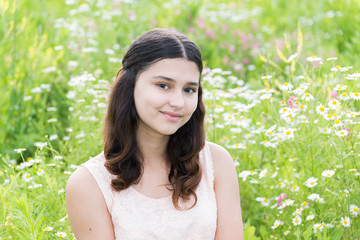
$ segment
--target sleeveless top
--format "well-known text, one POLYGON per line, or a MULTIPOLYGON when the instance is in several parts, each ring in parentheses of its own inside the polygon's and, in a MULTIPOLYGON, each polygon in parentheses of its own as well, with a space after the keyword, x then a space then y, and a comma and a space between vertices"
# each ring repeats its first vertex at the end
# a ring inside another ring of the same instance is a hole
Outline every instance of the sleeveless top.
MULTIPOLYGON (((175 240, 213 240, 215 236, 217 221, 217 208, 214 190, 214 173, 212 159, 207 142, 199 154, 199 160, 202 171, 202 178, 196 190, 197 202, 195 206, 188 210, 178 210, 173 205, 171 196, 160 198, 155 198, 149 197, 141 193, 131 186, 128 188, 119 192, 111 188, 111 180, 116 176, 109 173, 104 166, 106 160, 103 152, 95 157, 80 165, 88 169, 96 181, 104 197, 107 207, 112 219, 116 240, 139 240, 143 239, 152 240, 166 240, 170 239, 175 240)), ((179 205, 182 206, 182 201, 179 201, 179 205)))

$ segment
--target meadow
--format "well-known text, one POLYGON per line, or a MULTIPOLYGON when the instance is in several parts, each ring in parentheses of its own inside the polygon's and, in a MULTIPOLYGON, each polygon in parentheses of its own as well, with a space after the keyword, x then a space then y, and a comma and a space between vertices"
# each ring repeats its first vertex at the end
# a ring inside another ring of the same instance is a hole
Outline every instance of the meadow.
POLYGON ((223 145, 231 153, 238 172, 242 210, 246 239, 360 239, 360 145, 360 89, 360 2, 356 0, 326 1, 246 0, 242 1, 194 0, 149 1, 141 0, 36 0, 0 0, 0 138, 0 239, 75 239, 66 216, 65 187, 68 177, 81 164, 102 150, 102 128, 109 90, 121 65, 121 58, 133 40, 142 33, 153 28, 172 28, 184 33, 201 47, 205 67, 202 80, 207 111, 206 120, 207 140, 223 145))

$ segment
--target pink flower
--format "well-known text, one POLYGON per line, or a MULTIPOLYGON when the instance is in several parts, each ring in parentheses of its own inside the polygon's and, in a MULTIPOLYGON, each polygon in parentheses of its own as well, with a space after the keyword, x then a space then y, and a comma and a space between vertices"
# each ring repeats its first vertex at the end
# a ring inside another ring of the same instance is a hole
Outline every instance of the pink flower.
POLYGON ((282 195, 281 193, 277 203, 278 206, 281 206, 281 201, 287 197, 287 194, 286 193, 282 193, 282 195))
POLYGON ((244 58, 243 61, 244 66, 245 65, 249 65, 250 62, 248 58, 244 58))
POLYGON ((291 96, 287 101, 288 105, 289 103, 290 108, 296 108, 298 107, 294 107, 292 104, 295 99, 295 96, 291 96))
POLYGON ((206 28, 206 24, 204 20, 202 18, 198 18, 196 22, 198 26, 202 29, 205 29, 206 28))

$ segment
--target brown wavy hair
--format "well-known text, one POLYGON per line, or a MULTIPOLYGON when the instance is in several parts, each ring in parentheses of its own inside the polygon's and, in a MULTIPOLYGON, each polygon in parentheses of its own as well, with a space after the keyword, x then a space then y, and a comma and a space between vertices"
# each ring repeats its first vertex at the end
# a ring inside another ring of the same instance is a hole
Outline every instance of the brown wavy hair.
MULTIPOLYGON (((112 187, 118 191, 126 189, 132 184, 138 183, 143 173, 143 157, 137 143, 136 135, 139 119, 134 102, 134 88, 137 77, 150 66, 161 59, 184 58, 195 63, 202 74, 203 67, 200 50, 196 45, 185 36, 177 32, 163 29, 154 29, 137 38, 127 51, 122 61, 123 66, 118 73, 110 95, 104 129, 104 154, 106 159, 105 166, 110 173, 118 176, 110 182, 112 187)), ((199 152, 204 147, 205 141, 204 121, 205 109, 202 99, 202 87, 199 78, 198 99, 197 108, 187 123, 170 136, 167 146, 167 156, 170 162, 170 171, 168 178, 170 185, 168 189, 173 191, 172 200, 174 206, 179 209, 179 199, 188 200, 193 196, 195 201, 191 208, 195 206, 197 202, 196 190, 200 182, 202 175, 199 159, 199 152)))

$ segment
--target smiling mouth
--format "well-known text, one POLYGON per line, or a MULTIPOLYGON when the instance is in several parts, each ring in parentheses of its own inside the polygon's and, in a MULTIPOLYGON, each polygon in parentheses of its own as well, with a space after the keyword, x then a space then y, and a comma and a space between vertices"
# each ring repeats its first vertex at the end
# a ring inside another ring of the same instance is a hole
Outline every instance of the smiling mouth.
POLYGON ((182 115, 170 112, 164 112, 160 111, 168 120, 173 121, 174 121, 174 122, 179 120, 182 116, 182 115))

